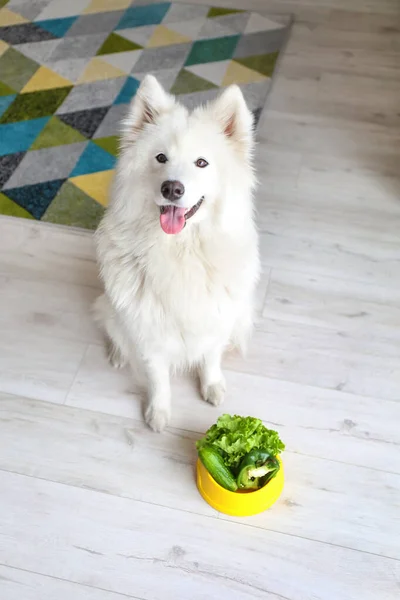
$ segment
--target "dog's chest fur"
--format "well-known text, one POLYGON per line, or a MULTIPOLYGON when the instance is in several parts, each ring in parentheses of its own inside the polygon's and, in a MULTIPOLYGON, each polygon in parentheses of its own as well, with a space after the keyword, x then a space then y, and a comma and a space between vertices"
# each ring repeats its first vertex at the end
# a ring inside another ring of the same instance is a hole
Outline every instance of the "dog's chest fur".
POLYGON ((161 234, 155 238, 138 232, 121 246, 122 235, 118 235, 119 245, 108 245, 105 249, 103 267, 108 292, 114 302, 123 308, 124 318, 134 323, 133 328, 139 339, 153 340, 155 352, 160 345, 167 345, 179 363, 181 355, 191 356, 191 361, 196 361, 216 340, 229 339, 244 307, 248 306, 251 283, 255 278, 248 265, 255 264, 254 257, 255 245, 227 236, 203 239, 192 234, 181 240, 161 234))

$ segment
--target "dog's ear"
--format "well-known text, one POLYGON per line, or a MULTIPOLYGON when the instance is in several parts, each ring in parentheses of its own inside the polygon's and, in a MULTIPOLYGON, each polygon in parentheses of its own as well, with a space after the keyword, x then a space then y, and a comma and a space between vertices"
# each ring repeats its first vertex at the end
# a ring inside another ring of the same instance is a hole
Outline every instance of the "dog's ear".
POLYGON ((211 106, 214 116, 219 123, 225 136, 237 144, 240 149, 246 154, 250 154, 254 145, 253 136, 254 123, 253 116, 247 106, 240 88, 236 85, 231 85, 217 98, 211 106))
POLYGON ((155 77, 151 75, 147 75, 143 80, 138 90, 131 103, 128 115, 124 122, 124 131, 127 137, 134 139, 140 132, 146 124, 155 123, 160 114, 171 109, 175 102, 173 96, 166 93, 155 77))

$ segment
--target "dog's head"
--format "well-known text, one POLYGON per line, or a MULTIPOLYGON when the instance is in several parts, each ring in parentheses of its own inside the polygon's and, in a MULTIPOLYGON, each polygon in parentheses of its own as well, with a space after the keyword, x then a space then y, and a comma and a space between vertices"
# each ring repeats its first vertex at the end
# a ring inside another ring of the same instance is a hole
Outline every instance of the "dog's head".
MULTIPOLYGON (((223 204, 229 201, 229 196, 237 196, 242 187, 246 197, 254 184, 251 160, 253 145, 253 119, 238 86, 230 86, 213 102, 190 113, 162 88, 153 76, 146 76, 132 102, 128 116, 125 120, 121 145, 124 168, 130 168, 133 186, 140 184, 140 194, 143 201, 150 202, 164 232, 170 234, 179 234, 186 224, 198 223, 209 218, 215 218, 230 208, 223 204)), ((239 210, 234 205, 230 210, 239 210)))

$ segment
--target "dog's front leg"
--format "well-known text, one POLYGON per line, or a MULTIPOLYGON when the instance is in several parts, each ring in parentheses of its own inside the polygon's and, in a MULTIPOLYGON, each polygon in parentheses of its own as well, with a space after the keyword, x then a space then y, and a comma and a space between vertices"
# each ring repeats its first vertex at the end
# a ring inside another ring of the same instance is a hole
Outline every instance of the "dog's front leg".
POLYGON ((150 428, 157 432, 163 431, 170 421, 171 409, 170 369, 168 362, 161 356, 155 356, 150 359, 145 361, 145 370, 147 377, 147 383, 148 403, 145 412, 145 419, 150 428))
POLYGON ((226 387, 224 377, 221 368, 221 363, 223 351, 223 347, 216 347, 206 354, 199 370, 200 383, 201 387, 201 393, 204 400, 215 406, 219 405, 224 401, 226 387))

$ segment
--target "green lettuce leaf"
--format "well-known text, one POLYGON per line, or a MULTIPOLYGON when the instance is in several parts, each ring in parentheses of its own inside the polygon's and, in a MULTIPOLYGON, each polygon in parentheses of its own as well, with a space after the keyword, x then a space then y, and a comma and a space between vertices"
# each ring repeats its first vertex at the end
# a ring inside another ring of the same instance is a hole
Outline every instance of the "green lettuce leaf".
POLYGON ((206 433, 204 437, 198 441, 196 445, 198 450, 206 444, 211 444, 220 452, 226 465, 234 470, 239 464, 244 456, 253 449, 257 449, 264 450, 274 457, 283 451, 285 447, 276 431, 268 429, 264 426, 261 420, 253 417, 243 417, 236 415, 233 416, 224 414, 218 420, 206 433))

